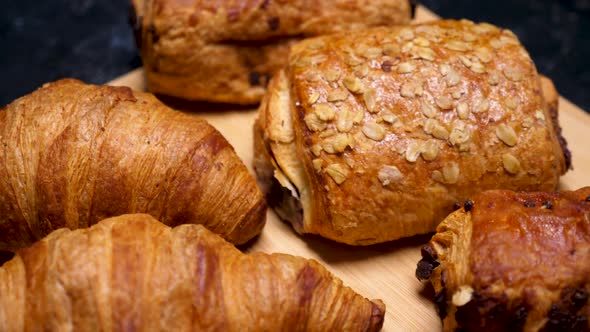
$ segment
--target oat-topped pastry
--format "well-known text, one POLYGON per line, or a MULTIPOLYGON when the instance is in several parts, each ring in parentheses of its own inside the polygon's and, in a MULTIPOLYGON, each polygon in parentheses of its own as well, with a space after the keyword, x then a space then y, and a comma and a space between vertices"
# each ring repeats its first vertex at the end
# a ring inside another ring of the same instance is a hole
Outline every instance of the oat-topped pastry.
POLYGON ((418 263, 417 278, 431 282, 436 293, 435 298, 443 324, 444 331, 589 331, 590 307, 588 303, 590 286, 590 186, 575 191, 556 193, 519 193, 503 190, 488 191, 474 196, 438 226, 437 233, 422 251, 423 259, 418 263))
POLYGON ((370 27, 410 23, 411 9, 409 0, 235 0, 204 1, 200 0, 131 0, 134 11, 132 18, 147 78, 148 87, 151 92, 187 99, 242 104, 255 104, 260 102, 270 77, 286 63, 290 46, 303 38, 338 32, 359 30, 370 27))
POLYGON ((485 23, 446 20, 414 26, 379 28, 352 34, 342 34, 306 40, 294 46, 287 68, 274 78, 260 108, 255 127, 255 166, 258 176, 280 217, 291 222, 299 233, 313 233, 341 242, 357 245, 366 245, 434 231, 437 224, 453 209, 453 204, 485 189, 501 188, 526 191, 549 191, 555 189, 560 175, 569 168, 569 156, 557 122, 557 94, 550 81, 542 81, 529 55, 512 32, 485 23))

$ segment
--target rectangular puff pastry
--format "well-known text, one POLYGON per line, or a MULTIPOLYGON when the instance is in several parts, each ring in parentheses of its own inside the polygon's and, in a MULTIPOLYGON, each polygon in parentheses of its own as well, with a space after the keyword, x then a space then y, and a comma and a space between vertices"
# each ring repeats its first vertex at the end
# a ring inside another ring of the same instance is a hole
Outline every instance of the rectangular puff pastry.
POLYGON ((358 30, 368 27, 409 23, 411 16, 411 8, 409 0, 333 0, 329 1, 307 0, 229 0, 213 1, 191 0, 186 1, 170 0, 132 0, 133 9, 132 18, 147 77, 148 88, 152 92, 186 99, 241 104, 257 104, 263 96, 267 82, 274 73, 285 64, 290 46, 303 38, 344 31, 358 30))
POLYGON ((419 279, 429 281, 434 286, 436 303, 443 322, 443 331, 562 331, 589 331, 590 307, 588 303, 590 282, 590 186, 574 191, 555 193, 519 193, 503 190, 488 191, 473 197, 438 226, 437 232, 427 246, 422 249, 422 259, 419 263, 416 274, 419 279))
POLYGON ((527 191, 555 189, 559 178, 569 167, 569 153, 557 122, 557 94, 550 81, 540 77, 531 58, 512 32, 484 23, 478 24, 468 21, 445 20, 419 25, 379 28, 348 34, 339 34, 306 40, 293 47, 287 68, 275 76, 262 103, 255 126, 255 168, 269 200, 283 219, 289 220, 299 233, 314 233, 336 241, 357 245, 366 245, 434 231, 438 223, 452 211, 453 204, 483 190, 500 188, 527 191))

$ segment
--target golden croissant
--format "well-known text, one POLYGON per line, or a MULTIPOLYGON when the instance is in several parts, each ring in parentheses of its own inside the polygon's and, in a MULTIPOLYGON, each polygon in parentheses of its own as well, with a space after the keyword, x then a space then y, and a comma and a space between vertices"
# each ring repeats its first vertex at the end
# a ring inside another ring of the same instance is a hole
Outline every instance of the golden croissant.
POLYGON ((13 259, 0 267, 0 330, 9 332, 50 330, 55 331, 376 331, 382 327, 385 307, 381 300, 369 301, 345 286, 316 261, 283 254, 243 254, 232 245, 199 225, 182 225, 175 228, 168 227, 146 214, 133 214, 106 219, 89 228, 76 230, 60 229, 28 248, 18 251, 13 259))
POLYGON ((45 85, 38 90, 13 102, 0 111, 0 250, 14 250, 28 245, 59 228, 66 227, 73 229, 89 226, 107 217, 130 213, 149 213, 169 226, 184 223, 202 223, 209 229, 234 243, 243 243, 260 233, 265 221, 266 203, 255 181, 226 139, 204 120, 169 109, 150 94, 137 92, 125 87, 93 86, 74 80, 63 80, 45 85))

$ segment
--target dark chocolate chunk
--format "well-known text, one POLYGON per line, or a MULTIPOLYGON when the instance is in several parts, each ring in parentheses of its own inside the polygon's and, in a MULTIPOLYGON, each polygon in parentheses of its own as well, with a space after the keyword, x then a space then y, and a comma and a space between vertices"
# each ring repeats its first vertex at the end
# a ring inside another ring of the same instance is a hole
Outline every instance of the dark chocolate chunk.
POLYGON ((152 43, 157 43, 159 39, 159 36, 154 25, 155 24, 150 24, 148 29, 151 36, 152 43))
POLYGON ((453 210, 457 210, 461 208, 461 203, 459 202, 455 202, 453 206, 453 210))
POLYGON ((496 297, 491 297, 481 293, 474 291, 472 295, 472 300, 466 304, 457 308, 455 315, 458 326, 462 327, 469 331, 522 331, 527 319, 529 309, 524 303, 511 308, 508 307, 508 299, 503 295, 496 297))
POLYGON ((515 318, 515 321, 518 323, 522 323, 523 326, 525 322, 526 322, 528 314, 528 311, 526 307, 522 306, 515 310, 515 315, 514 313, 515 318))
POLYGON ((445 289, 442 289, 441 291, 435 294, 434 301, 436 305, 437 311, 441 319, 444 319, 447 315, 447 305, 446 294, 445 289))
POLYGON ((432 272, 439 264, 438 262, 431 262, 425 259, 422 259, 417 265, 416 271, 415 274, 418 279, 422 281, 423 280, 427 280, 431 278, 432 272))
POLYGON ((422 246, 421 252, 422 258, 417 265, 416 271, 415 273, 416 277, 420 280, 428 280, 431 276, 433 270, 441 264, 435 260, 437 256, 432 247, 428 245, 422 246))
POLYGON ((424 259, 426 259, 431 262, 436 260, 437 259, 437 255, 433 248, 429 245, 426 245, 421 248, 421 254, 424 259))
POLYGON ((552 209, 553 207, 553 205, 551 201, 545 201, 543 204, 544 207, 548 209, 552 209))
POLYGON ((270 17, 267 22, 269 27, 271 31, 277 31, 280 25, 280 18, 278 17, 270 17))
POLYGON ((590 195, 588 195, 585 200, 588 202, 590 202, 590 195))
POLYGON ((587 332, 589 330, 588 325, 588 318, 584 316, 577 316, 576 319, 576 321, 574 325, 574 329, 576 329, 576 331, 585 331, 587 332))
POLYGON ((271 0, 264 0, 261 5, 261 9, 267 10, 266 9, 269 7, 271 0))
POLYGON ((467 200, 466 202, 465 200, 464 206, 464 210, 467 212, 471 211, 474 205, 473 201, 469 200, 467 200))
POLYGON ((564 137, 561 134, 561 128, 559 128, 558 136, 558 140, 562 149, 563 154, 564 156, 566 167, 567 170, 572 169, 572 157, 571 152, 568 147, 568 144, 564 137))
POLYGON ((575 328, 577 324, 577 316, 567 310, 563 310, 555 304, 552 304, 551 308, 548 313, 548 321, 544 327, 541 331, 547 332, 556 331, 579 331, 575 328))
POLYGON ((571 301, 574 307, 574 309, 578 310, 580 309, 587 303, 589 295, 587 290, 583 288, 580 288, 576 289, 571 297, 571 301))
POLYGON ((534 207, 536 206, 534 205, 536 205, 534 201, 530 200, 528 200, 524 202, 524 206, 529 208, 534 207))
POLYGON ((261 84, 261 79, 260 74, 254 71, 253 71, 249 73, 249 77, 248 77, 250 85, 253 86, 260 86, 261 84))

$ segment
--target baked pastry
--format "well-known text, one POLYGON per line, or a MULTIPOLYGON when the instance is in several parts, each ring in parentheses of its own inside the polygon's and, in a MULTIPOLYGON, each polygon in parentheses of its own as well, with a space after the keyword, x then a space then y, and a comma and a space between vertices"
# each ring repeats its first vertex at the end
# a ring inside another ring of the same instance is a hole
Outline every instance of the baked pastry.
POLYGON ((590 306, 587 304, 590 284, 590 186, 576 191, 556 193, 518 193, 498 190, 481 193, 464 203, 463 207, 450 215, 437 227, 437 232, 427 246, 422 249, 422 258, 416 272, 418 278, 431 282, 436 293, 435 300, 442 318, 444 331, 589 331, 590 306))
POLYGON ((267 82, 274 73, 286 63, 290 46, 295 42, 307 37, 375 26, 409 23, 411 17, 409 0, 335 0, 331 1, 299 0, 278 1, 274 0, 257 0, 253 1, 237 0, 210 1, 132 0, 132 22, 146 73, 148 89, 152 92, 190 100, 200 100, 238 104, 258 104, 264 94, 267 82))
POLYGON ((555 189, 560 175, 569 167, 566 147, 557 123, 557 95, 550 82, 543 85, 553 100, 545 100, 540 78, 530 57, 511 32, 485 23, 478 24, 468 21, 443 20, 430 23, 403 27, 377 28, 361 32, 320 37, 304 41, 293 47, 288 67, 274 78, 260 107, 255 127, 255 169, 265 192, 281 218, 291 221, 298 232, 318 234, 333 240, 355 245, 366 245, 434 231, 438 223, 452 211, 453 204, 486 189, 502 188, 527 191, 555 189))
POLYGON ((18 251, 14 258, 0 267, 0 330, 8 332, 31 331, 305 331, 378 331, 383 323, 385 307, 381 300, 370 301, 351 290, 316 261, 283 254, 243 254, 232 245, 199 225, 182 225, 171 229, 148 215, 134 214, 106 219, 89 228, 77 230, 60 229, 28 248, 18 251))
POLYGON ((231 242, 238 244, 243 243, 260 233, 265 221, 266 202, 253 177, 222 135, 205 121, 196 117, 171 110, 150 94, 135 92, 126 87, 96 86, 73 80, 62 80, 44 85, 38 90, 13 102, 0 111, 0 250, 14 250, 27 246, 58 228, 67 227, 73 229, 89 226, 107 217, 128 213, 149 213, 170 226, 186 223, 201 223, 231 242))

